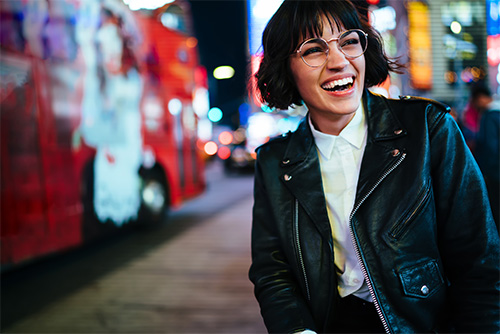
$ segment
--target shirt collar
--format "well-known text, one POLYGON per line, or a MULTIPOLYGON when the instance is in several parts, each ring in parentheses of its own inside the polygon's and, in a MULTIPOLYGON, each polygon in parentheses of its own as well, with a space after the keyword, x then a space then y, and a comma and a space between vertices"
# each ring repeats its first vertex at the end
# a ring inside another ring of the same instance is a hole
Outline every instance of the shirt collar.
POLYGON ((362 147, 367 129, 367 126, 362 104, 361 102, 354 116, 351 120, 338 136, 331 135, 323 133, 315 129, 309 116, 308 122, 312 132, 317 148, 324 157, 331 158, 337 137, 341 137, 353 146, 358 149, 362 147))

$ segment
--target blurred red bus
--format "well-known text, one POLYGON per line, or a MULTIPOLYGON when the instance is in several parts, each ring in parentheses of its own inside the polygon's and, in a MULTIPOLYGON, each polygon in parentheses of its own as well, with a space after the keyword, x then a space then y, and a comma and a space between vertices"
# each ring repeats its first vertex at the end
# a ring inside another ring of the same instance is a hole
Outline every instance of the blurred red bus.
POLYGON ((1 268, 5 269, 34 258, 79 246, 88 241, 129 226, 163 221, 169 208, 203 192, 205 187, 203 160, 196 146, 198 117, 195 111, 208 106, 206 72, 199 64, 195 39, 189 34, 190 16, 187 3, 179 0, 155 10, 132 11, 119 0, 8 0, 0 2, 0 32, 1 210, 1 268))

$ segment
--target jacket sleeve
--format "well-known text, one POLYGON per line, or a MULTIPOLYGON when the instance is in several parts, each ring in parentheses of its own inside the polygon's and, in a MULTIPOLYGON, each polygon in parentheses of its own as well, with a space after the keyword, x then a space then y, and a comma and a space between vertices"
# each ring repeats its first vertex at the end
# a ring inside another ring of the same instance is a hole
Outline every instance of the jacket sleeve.
POLYGON ((270 192, 274 196, 277 191, 274 187, 280 187, 277 179, 273 182, 266 182, 258 157, 256 164, 254 194, 252 237, 252 263, 249 274, 250 279, 255 285, 254 291, 261 308, 261 313, 269 333, 290 333, 299 332, 306 329, 316 330, 313 318, 305 300, 300 291, 283 247, 282 240, 283 236, 279 232, 276 220, 276 213, 286 208, 272 208, 273 201, 270 192), (268 190, 265 185, 273 188, 268 190))
POLYGON ((455 121, 447 114, 435 112, 434 124, 430 124, 432 171, 433 186, 436 200, 436 218, 442 259, 449 284, 451 313, 452 320, 457 332, 478 333, 500 333, 500 317, 499 246, 500 242, 493 219, 486 189, 481 173, 471 153, 465 144, 463 137, 455 121))

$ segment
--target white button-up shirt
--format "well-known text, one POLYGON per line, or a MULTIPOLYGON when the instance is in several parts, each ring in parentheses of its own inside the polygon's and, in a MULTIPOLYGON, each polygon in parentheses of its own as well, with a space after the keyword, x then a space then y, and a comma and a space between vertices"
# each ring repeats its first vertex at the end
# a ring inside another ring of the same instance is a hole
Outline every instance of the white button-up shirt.
POLYGON ((368 301, 372 301, 359 264, 355 252, 349 226, 349 216, 353 209, 363 153, 366 146, 367 126, 361 103, 353 118, 338 136, 326 134, 316 130, 309 119, 309 122, 317 147, 328 214, 332 231, 334 244, 334 259, 338 272, 339 281, 338 290, 341 298, 351 294, 368 301))

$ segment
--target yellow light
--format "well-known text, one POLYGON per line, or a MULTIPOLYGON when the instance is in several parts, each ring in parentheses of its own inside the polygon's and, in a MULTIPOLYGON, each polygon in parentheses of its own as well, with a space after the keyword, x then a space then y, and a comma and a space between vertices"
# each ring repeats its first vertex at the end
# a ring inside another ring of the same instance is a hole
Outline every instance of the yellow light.
POLYGON ((235 72, 235 70, 230 66, 218 66, 213 72, 214 79, 215 78, 219 80, 232 78, 234 76, 235 72))

